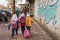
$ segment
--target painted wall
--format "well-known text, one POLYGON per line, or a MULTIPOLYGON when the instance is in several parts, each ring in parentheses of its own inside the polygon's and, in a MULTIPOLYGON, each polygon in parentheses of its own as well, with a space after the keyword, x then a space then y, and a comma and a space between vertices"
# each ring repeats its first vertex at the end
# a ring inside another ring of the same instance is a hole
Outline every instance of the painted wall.
POLYGON ((34 17, 37 21, 38 20, 39 23, 40 19, 40 18, 37 13, 37 0, 36 0, 34 6, 34 13, 33 11, 34 15, 34 17))
POLYGON ((48 0, 44 0, 46 1, 42 0, 44 1, 40 0, 36 1, 38 0, 36 0, 35 3, 34 16, 35 19, 39 21, 41 20, 39 19, 44 19, 44 20, 47 25, 51 23, 55 28, 55 24, 57 24, 58 19, 57 21, 58 17, 57 19, 58 14, 57 16, 58 13, 57 13, 60 9, 58 8, 59 6, 58 2, 59 4, 59 0, 53 1, 52 2, 48 0), (50 2, 51 2, 51 3, 50 4, 50 2), (43 4, 42 5, 42 3, 43 3, 43 4), (59 9, 59 10, 58 11, 58 9, 59 9))
POLYGON ((42 5, 38 4, 37 6, 38 6, 37 12, 39 17, 41 15, 43 19, 44 16, 46 23, 49 23, 54 16, 56 16, 57 8, 57 6, 58 0, 56 2, 55 1, 53 5, 51 5, 52 3, 50 5, 50 1, 48 0, 45 1, 45 0, 42 1, 43 4, 42 5), (44 3, 44 2, 45 2, 46 3, 44 3))
POLYGON ((43 1, 45 0, 41 1, 43 0, 35 0, 34 13, 34 17, 39 23, 41 18, 44 22, 45 20, 45 25, 52 31, 56 33, 59 40, 60 40, 60 0, 52 0, 54 1, 50 0, 51 1, 47 0, 43 1))

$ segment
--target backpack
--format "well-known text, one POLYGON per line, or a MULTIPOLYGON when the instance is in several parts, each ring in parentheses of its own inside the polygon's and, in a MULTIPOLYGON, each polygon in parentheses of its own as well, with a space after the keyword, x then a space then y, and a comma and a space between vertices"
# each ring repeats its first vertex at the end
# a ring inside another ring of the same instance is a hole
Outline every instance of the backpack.
POLYGON ((16 21, 11 21, 10 24, 11 29, 12 28, 16 28, 17 26, 17 25, 16 21))
POLYGON ((30 31, 29 30, 25 30, 24 33, 24 37, 26 38, 30 38, 31 34, 30 36, 30 31))
POLYGON ((25 23, 25 17, 23 15, 20 19, 20 21, 21 23, 25 23))
POLYGON ((20 28, 20 18, 18 18, 17 23, 18 28, 20 28))

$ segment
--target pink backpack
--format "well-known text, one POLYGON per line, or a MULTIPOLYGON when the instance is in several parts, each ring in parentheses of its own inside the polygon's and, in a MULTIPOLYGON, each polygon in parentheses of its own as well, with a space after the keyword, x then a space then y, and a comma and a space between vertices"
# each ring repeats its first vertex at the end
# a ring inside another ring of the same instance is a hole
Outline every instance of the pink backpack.
POLYGON ((16 28, 17 26, 16 21, 11 21, 10 24, 11 28, 16 28))
POLYGON ((30 31, 29 30, 25 30, 24 33, 24 37, 26 38, 30 38, 30 31))
POLYGON ((20 18, 18 18, 18 25, 17 23, 19 29, 20 27, 20 18))
POLYGON ((21 23, 25 23, 25 17, 23 15, 20 19, 20 21, 21 23))
POLYGON ((20 18, 18 18, 18 22, 20 22, 20 18))

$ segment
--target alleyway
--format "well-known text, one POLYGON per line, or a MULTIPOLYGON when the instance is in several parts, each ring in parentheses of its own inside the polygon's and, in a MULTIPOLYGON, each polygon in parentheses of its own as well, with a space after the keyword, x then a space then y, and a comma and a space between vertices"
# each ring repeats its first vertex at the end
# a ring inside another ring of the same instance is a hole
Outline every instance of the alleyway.
MULTIPOLYGON (((41 29, 36 22, 34 22, 32 27, 31 30, 31 38, 27 39, 26 39, 21 35, 23 34, 19 34, 18 37, 16 34, 13 40, 54 40, 52 38, 48 36, 48 34, 41 29)), ((3 22, 1 25, 0 23, 0 40, 12 40, 11 37, 11 31, 12 30, 8 31, 8 28, 6 24, 5 26, 3 22)))

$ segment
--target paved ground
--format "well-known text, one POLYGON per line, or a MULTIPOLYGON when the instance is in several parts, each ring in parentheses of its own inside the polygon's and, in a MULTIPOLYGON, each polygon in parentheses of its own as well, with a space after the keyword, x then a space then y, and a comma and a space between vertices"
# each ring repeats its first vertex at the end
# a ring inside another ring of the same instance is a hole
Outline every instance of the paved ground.
POLYGON ((44 32, 40 27, 39 29, 38 23, 37 25, 34 21, 32 28, 31 26, 31 37, 29 39, 25 39, 22 34, 16 35, 15 34, 14 39, 11 39, 11 29, 9 32, 8 29, 7 25, 4 25, 4 23, 0 24, 0 40, 52 40, 52 38, 48 36, 49 35, 45 33, 47 32, 44 32))

